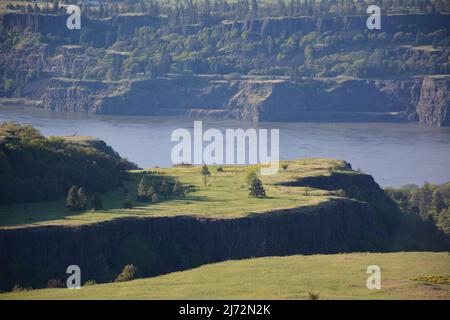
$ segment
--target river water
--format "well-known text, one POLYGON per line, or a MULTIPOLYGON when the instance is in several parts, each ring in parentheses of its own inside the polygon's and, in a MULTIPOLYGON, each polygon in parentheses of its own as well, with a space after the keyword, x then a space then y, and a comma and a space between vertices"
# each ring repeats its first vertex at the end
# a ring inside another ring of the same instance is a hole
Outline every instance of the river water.
MULTIPOLYGON (((352 166, 372 175, 381 186, 398 186, 411 183, 421 185, 425 181, 440 183, 450 181, 450 128, 427 127, 418 124, 370 123, 258 123, 258 128, 280 129, 280 159, 294 159, 308 157, 328 157, 342 159, 350 162, 352 166)), ((0 106, 0 122, 11 121, 33 125, 45 135, 86 135, 98 137, 106 142, 123 156, 145 168, 156 166, 172 166, 171 151, 176 143, 170 141, 171 132, 178 128, 186 128, 192 132, 193 120, 180 117, 105 116, 92 116, 81 114, 47 112, 36 109, 4 106, 0 106)), ((234 121, 203 120, 204 127, 211 127, 223 130, 227 128, 247 128, 256 127, 253 123, 234 121)))

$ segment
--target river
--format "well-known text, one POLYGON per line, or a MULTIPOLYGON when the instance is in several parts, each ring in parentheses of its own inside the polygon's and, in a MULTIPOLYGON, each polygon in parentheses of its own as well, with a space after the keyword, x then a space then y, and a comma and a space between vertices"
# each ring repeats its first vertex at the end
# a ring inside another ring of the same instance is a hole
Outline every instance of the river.
MULTIPOLYGON (((418 124, 374 123, 258 123, 258 128, 280 129, 280 159, 294 159, 308 157, 327 157, 343 159, 351 163, 354 168, 373 175, 381 186, 398 186, 411 183, 422 185, 424 181, 439 183, 450 181, 450 128, 428 127, 418 124)), ((170 141, 171 132, 178 128, 186 128, 192 132, 193 120, 179 117, 107 116, 46 112, 38 109, 4 106, 0 106, 0 122, 9 121, 33 125, 45 135, 86 135, 98 137, 106 142, 123 156, 145 168, 156 166, 171 166, 171 151, 175 143, 170 141)), ((221 129, 230 128, 246 128, 255 127, 253 123, 233 121, 203 120, 204 126, 221 129)))

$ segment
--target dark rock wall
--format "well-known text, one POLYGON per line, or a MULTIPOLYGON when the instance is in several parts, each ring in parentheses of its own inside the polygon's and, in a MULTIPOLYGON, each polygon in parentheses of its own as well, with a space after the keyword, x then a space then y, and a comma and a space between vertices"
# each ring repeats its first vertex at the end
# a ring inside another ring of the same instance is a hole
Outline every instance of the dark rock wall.
POLYGON ((126 264, 132 263, 140 269, 140 276, 152 276, 178 270, 182 270, 213 262, 262 256, 322 253, 333 253, 349 251, 366 250, 371 247, 368 243, 369 235, 383 237, 377 230, 374 220, 374 211, 365 203, 344 199, 309 208, 293 209, 241 218, 216 220, 208 219, 203 220, 192 217, 140 218, 119 219, 107 222, 77 227, 35 227, 0 231, 0 289, 9 290, 16 284, 23 286, 44 287, 49 279, 67 279, 65 271, 68 265, 75 264, 81 266, 83 282, 94 278, 97 282, 105 282, 113 280, 126 264))

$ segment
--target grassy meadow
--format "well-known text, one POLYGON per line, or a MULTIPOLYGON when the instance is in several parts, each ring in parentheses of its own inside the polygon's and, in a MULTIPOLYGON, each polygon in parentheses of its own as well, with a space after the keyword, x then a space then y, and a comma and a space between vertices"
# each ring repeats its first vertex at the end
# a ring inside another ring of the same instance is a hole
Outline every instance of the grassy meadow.
POLYGON ((275 257, 268 257, 245 260, 229 261, 206 265, 188 271, 178 272, 156 277, 125 282, 85 286, 78 290, 58 289, 43 289, 0 294, 0 299, 308 299, 310 293, 317 293, 320 299, 450 299, 450 253, 414 252, 402 253, 353 253, 347 254, 275 257), (369 276, 366 272, 368 265, 378 265, 381 269, 381 290, 368 290, 365 282, 369 276), (441 283, 435 283, 434 279, 438 279, 441 283))
POLYGON ((155 174, 170 178, 175 178, 190 189, 184 198, 172 198, 158 203, 140 202, 136 201, 137 186, 143 174, 141 170, 130 172, 130 178, 125 184, 131 195, 134 207, 130 209, 122 209, 125 198, 123 190, 118 190, 101 196, 105 210, 72 212, 65 206, 65 199, 51 202, 28 203, 0 206, 0 228, 10 228, 26 226, 51 225, 74 225, 87 224, 125 217, 145 217, 190 215, 208 218, 234 218, 276 210, 323 204, 339 197, 330 191, 299 187, 284 187, 276 184, 280 182, 292 180, 301 177, 323 175, 329 175, 332 170, 344 172, 348 174, 359 174, 354 171, 344 169, 344 161, 329 159, 305 159, 301 160, 281 162, 278 174, 268 176, 260 176, 268 197, 263 199, 252 198, 248 196, 248 187, 245 176, 249 170, 258 170, 259 166, 222 166, 223 172, 217 170, 218 166, 209 166, 211 174, 206 181, 206 186, 200 173, 201 167, 196 166, 190 167, 152 168, 147 170, 155 174), (288 165, 285 171, 281 166, 288 165))

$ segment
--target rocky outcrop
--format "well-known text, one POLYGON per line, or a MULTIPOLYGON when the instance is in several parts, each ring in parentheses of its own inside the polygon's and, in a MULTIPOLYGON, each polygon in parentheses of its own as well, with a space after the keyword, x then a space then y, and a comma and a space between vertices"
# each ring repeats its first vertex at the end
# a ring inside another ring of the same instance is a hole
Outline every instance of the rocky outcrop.
POLYGON ((417 113, 418 113, 420 122, 428 125, 443 126, 450 126, 450 77, 446 76, 445 77, 431 76, 423 79, 423 83, 421 89, 420 98, 417 104, 417 113))
POLYGON ((344 81, 322 80, 305 80, 299 81, 275 80, 228 80, 218 77, 174 77, 134 81, 108 82, 62 80, 54 81, 49 85, 43 96, 44 109, 52 110, 98 114, 161 115, 181 115, 226 117, 254 121, 406 121, 407 115, 415 110, 411 94, 421 80, 350 80, 344 81))
POLYGON ((233 118, 254 121, 277 121, 374 122, 391 122, 420 121, 428 125, 449 126, 449 116, 447 112, 449 101, 449 81, 447 77, 430 77, 407 80, 365 80, 361 79, 339 80, 311 80, 290 81, 281 79, 277 80, 226 80, 221 77, 172 76, 163 78, 114 82, 66 80, 58 79, 42 79, 46 86, 40 86, 35 81, 23 90, 34 99, 43 101, 44 108, 50 111, 84 112, 92 114, 153 115, 185 115, 195 117, 233 118), (45 92, 39 96, 39 88, 45 92))
MULTIPOLYGON (((301 30, 305 34, 314 31, 323 33, 331 31, 341 31, 358 33, 366 28, 366 24, 367 16, 358 16, 353 16, 316 18, 308 17, 275 17, 251 20, 235 21, 221 21, 221 28, 223 32, 228 32, 234 29, 240 32, 248 32, 256 34, 260 36, 280 36, 282 32, 287 35, 291 35, 301 30)), ((383 32, 392 33, 398 32, 398 26, 406 26, 413 30, 420 30, 423 32, 430 32, 444 27, 450 32, 450 14, 419 14, 397 15, 382 15, 382 26, 383 32)))
MULTIPOLYGON (((66 26, 67 14, 46 14, 24 13, 6 13, 0 15, 0 33, 12 30, 17 30, 22 31, 26 29, 46 35, 49 34, 70 40, 71 43, 79 43, 80 35, 80 30, 69 30, 66 26)), ((132 15, 126 14, 122 14, 111 18, 100 20, 93 20, 83 16, 82 19, 82 24, 85 34, 86 40, 92 43, 96 46, 104 46, 108 33, 110 38, 117 35, 118 28, 121 26, 121 32, 123 32, 123 36, 128 36, 133 34, 135 29, 144 26, 160 27, 166 19, 143 14, 136 14, 132 15)))

